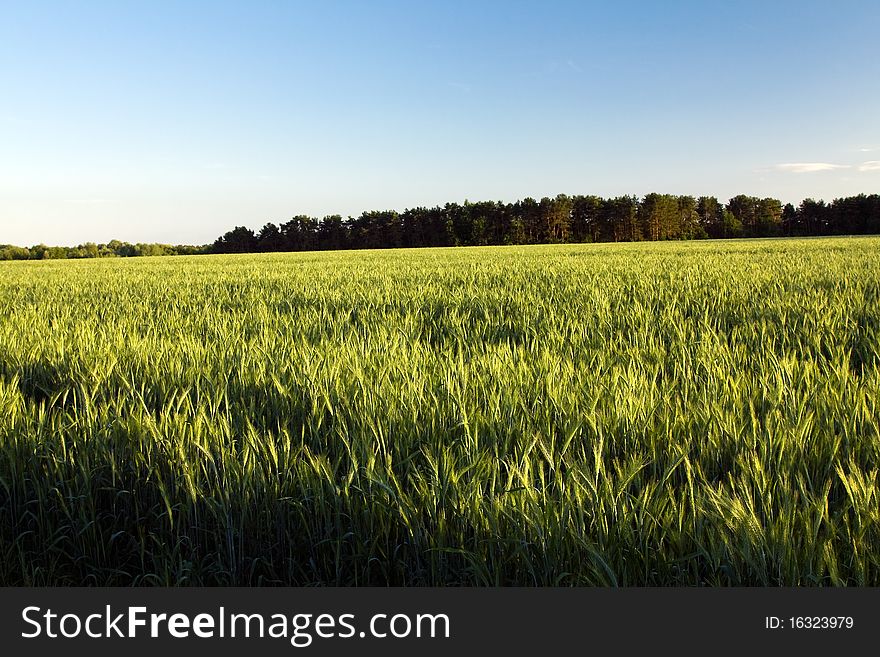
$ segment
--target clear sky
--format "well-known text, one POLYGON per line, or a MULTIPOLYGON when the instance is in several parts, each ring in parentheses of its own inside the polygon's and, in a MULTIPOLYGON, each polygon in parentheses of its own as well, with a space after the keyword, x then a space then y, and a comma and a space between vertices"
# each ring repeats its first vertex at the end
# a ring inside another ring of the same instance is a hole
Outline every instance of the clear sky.
POLYGON ((740 192, 788 201, 880 192, 880 4, 877 0, 692 2, 415 1, 213 2, 174 1, 9 2, 0 4, 0 244, 67 244, 110 240, 206 243, 238 224, 255 228, 302 213, 355 215, 366 209, 393 209, 463 200, 511 200, 559 194, 640 195, 653 191, 728 198, 740 192))

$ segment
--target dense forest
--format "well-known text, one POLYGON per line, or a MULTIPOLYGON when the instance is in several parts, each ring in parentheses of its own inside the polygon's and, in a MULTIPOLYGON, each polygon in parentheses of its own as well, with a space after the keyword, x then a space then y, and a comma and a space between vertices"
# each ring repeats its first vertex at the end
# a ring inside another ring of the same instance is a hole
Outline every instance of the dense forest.
POLYGON ((806 199, 796 207, 776 199, 737 195, 724 204, 714 197, 696 197, 651 193, 640 199, 632 195, 606 199, 596 196, 560 195, 538 201, 530 198, 511 203, 489 201, 456 203, 396 211, 366 211, 357 217, 327 216, 321 219, 299 214, 283 224, 267 223, 258 232, 239 225, 207 246, 174 246, 159 244, 131 244, 115 240, 105 244, 88 243, 74 247, 21 247, 0 245, 0 260, 104 257, 109 256, 173 255, 384 248, 638 241, 719 238, 880 234, 880 194, 860 195, 827 202, 806 199))
POLYGON ((797 207, 773 199, 739 195, 722 204, 715 198, 650 193, 640 200, 632 195, 609 198, 560 195, 538 201, 528 198, 514 203, 484 202, 449 203, 442 207, 408 209, 401 213, 394 211, 370 211, 344 221, 338 214, 321 219, 300 215, 283 224, 266 223, 258 232, 239 226, 216 240, 210 250, 221 253, 411 247, 499 245, 790 236, 880 234, 880 195, 861 195, 827 202, 806 199, 797 207))

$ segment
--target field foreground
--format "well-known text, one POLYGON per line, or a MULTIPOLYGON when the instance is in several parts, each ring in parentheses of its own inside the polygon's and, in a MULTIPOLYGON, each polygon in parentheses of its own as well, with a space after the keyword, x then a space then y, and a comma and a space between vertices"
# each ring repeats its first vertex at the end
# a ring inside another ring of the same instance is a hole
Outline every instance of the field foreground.
POLYGON ((880 585, 880 238, 488 248, 0 263, 0 584, 681 585, 880 585))

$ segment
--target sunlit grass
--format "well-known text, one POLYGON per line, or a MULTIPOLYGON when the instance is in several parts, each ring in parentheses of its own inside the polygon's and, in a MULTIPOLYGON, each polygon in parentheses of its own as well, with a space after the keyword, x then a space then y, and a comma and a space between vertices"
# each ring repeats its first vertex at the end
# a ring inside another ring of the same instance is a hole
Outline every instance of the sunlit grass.
POLYGON ((0 263, 0 584, 163 584, 880 585, 880 428, 880 238, 451 249, 0 263))

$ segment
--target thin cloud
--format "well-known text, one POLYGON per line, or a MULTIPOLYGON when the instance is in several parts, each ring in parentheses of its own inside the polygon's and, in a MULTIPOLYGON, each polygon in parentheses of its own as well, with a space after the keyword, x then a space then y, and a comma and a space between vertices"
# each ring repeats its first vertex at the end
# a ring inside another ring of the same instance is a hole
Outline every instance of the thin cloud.
POLYGON ((775 165, 778 170, 794 173, 808 173, 850 168, 850 165, 844 165, 820 162, 812 162, 808 163, 787 163, 775 165))
POLYGON ((447 86, 458 91, 466 93, 470 92, 472 89, 471 85, 459 82, 448 82, 447 86))
POLYGON ((0 114, 0 122, 6 123, 17 124, 26 124, 31 122, 19 116, 8 114, 0 114))
POLYGON ((557 60, 550 61, 546 66, 546 71, 551 74, 562 73, 583 73, 583 68, 578 63, 571 59, 567 59, 563 61, 557 60))
POLYGON ((94 198, 96 199, 65 199, 64 201, 65 203, 76 204, 95 205, 102 204, 115 203, 117 200, 111 199, 94 198))
POLYGON ((862 172, 873 171, 880 171, 880 161, 867 161, 862 164, 857 169, 862 172))

